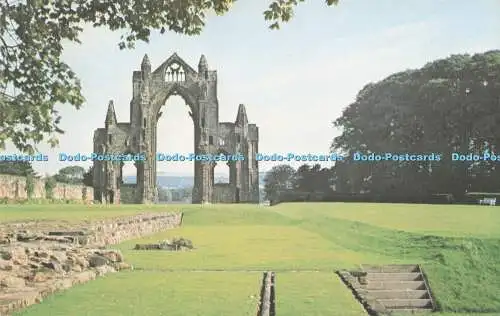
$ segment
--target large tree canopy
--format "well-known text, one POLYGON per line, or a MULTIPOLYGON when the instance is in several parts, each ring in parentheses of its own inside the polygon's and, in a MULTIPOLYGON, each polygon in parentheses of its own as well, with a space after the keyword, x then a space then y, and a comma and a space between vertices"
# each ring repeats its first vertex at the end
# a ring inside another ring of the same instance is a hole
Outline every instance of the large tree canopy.
POLYGON ((284 164, 272 167, 272 169, 266 173, 264 180, 264 186, 265 198, 272 201, 278 199, 280 195, 281 191, 293 190, 295 182, 296 171, 289 165, 284 164))
POLYGON ((360 91, 355 101, 345 109, 342 116, 333 123, 343 132, 333 140, 332 150, 341 151, 350 156, 355 152, 443 153, 442 161, 356 163, 348 161, 338 166, 338 174, 343 173, 344 181, 350 182, 350 190, 357 192, 366 188, 371 192, 386 193, 390 192, 435 193, 453 193, 460 196, 468 190, 483 190, 500 189, 500 168, 495 168, 495 163, 482 161, 474 163, 452 162, 449 155, 453 152, 472 152, 482 154, 486 150, 500 154, 500 51, 491 51, 483 54, 469 55, 456 55, 430 63, 420 69, 397 73, 379 82, 369 84, 360 91))
POLYGON ((57 174, 55 176, 54 174, 54 179, 58 182, 72 184, 79 184, 83 183, 85 177, 85 173, 86 173, 84 168, 80 166, 68 166, 59 170, 57 174))
MULTIPOLYGON (((29 0, 25 1, 4 0, 0 2, 0 148, 5 148, 6 141, 11 140, 19 150, 30 153, 34 151, 33 144, 39 143, 49 136, 48 141, 53 147, 57 145, 57 135, 63 132, 58 126, 61 118, 54 107, 57 103, 73 105, 78 110, 84 102, 80 82, 70 66, 61 61, 62 41, 67 41, 80 43, 79 38, 84 23, 91 24, 95 27, 105 27, 111 30, 124 30, 123 38, 118 44, 121 49, 132 48, 137 41, 148 41, 152 32, 157 31, 163 34, 168 31, 188 35, 195 35, 200 33, 204 27, 207 14, 211 12, 222 15, 229 11, 236 0, 172 0, 168 1, 148 0, 137 1, 133 0, 108 1, 90 0, 65 1, 53 0, 29 0)), ((269 9, 264 12, 264 19, 271 22, 270 29, 278 29, 281 22, 289 21, 297 4, 306 0, 278 0, 270 2, 269 9)), ((336 4, 338 0, 326 0, 327 5, 336 4)))
POLYGON ((34 170, 30 161, 1 161, 0 164, 0 174, 12 175, 19 176, 36 176, 36 172, 34 170))

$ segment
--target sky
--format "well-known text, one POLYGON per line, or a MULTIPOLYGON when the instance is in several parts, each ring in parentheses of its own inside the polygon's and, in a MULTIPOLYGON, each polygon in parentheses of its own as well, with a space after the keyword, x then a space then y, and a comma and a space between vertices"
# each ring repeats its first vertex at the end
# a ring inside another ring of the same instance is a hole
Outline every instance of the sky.
MULTIPOLYGON (((334 137, 341 133, 331 124, 355 98, 357 92, 369 83, 379 81, 396 72, 421 67, 427 63, 453 54, 478 53, 500 48, 500 0, 381 0, 375 1, 357 0, 341 1, 337 7, 327 7, 324 1, 308 0, 297 8, 295 17, 278 31, 270 30, 262 14, 270 2, 262 0, 240 0, 235 3, 230 12, 223 16, 210 16, 201 35, 191 37, 174 34, 153 35, 149 43, 138 43, 135 49, 119 51, 118 44, 121 33, 86 26, 80 38, 83 44, 66 44, 63 57, 81 79, 86 103, 79 111, 66 104, 58 107, 62 116, 61 127, 66 133, 60 136, 60 147, 52 149, 47 145, 38 146, 40 152, 49 155, 49 161, 33 163, 35 170, 42 174, 52 174, 71 163, 58 161, 58 153, 92 153, 94 130, 103 126, 109 100, 113 99, 118 121, 128 122, 130 101, 132 96, 132 72, 139 69, 144 54, 148 54, 154 70, 175 52, 196 70, 201 53, 206 56, 209 68, 218 72, 218 94, 220 121, 234 122, 239 104, 245 104, 249 121, 258 125, 260 134, 259 151, 265 154, 286 154, 290 152, 301 154, 326 154, 334 137)), ((158 151, 170 153, 191 153, 193 149, 193 123, 188 115, 188 108, 180 96, 168 98, 158 125, 158 151)), ((158 162, 158 171, 181 175, 193 175, 193 163, 170 163, 158 162)), ((281 162, 260 162, 260 171, 266 171, 281 162)), ((216 174, 228 174, 228 168, 221 164, 216 169, 216 174)), ((124 169, 126 174, 133 174, 135 169, 130 162, 124 169)), ((6 149, 10 153, 17 152, 12 145, 6 149)), ((80 163, 85 168, 91 163, 80 163)), ((291 166, 298 167, 299 162, 291 166)))

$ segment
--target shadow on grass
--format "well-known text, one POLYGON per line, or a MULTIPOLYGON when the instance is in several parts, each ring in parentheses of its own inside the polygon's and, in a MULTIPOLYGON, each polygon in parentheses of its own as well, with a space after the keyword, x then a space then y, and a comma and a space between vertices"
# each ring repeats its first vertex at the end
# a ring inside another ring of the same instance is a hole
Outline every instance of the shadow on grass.
POLYGON ((386 229, 369 225, 365 223, 321 217, 306 218, 298 225, 302 228, 316 233, 342 247, 364 253, 371 254, 375 257, 390 257, 395 259, 385 263, 421 263, 430 281, 430 285, 435 296, 440 310, 450 312, 487 313, 500 313, 500 239, 490 239, 446 237, 418 234, 386 229))

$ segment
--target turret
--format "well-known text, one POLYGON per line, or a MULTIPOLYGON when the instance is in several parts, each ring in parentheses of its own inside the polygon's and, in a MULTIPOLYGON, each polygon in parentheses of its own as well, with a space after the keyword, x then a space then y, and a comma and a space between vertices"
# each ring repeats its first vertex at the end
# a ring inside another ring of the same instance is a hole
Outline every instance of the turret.
POLYGON ((248 120, 245 107, 243 104, 240 104, 238 108, 238 111, 236 119, 235 124, 239 126, 244 126, 248 124, 248 120))
POLYGON ((198 66, 198 71, 199 75, 206 78, 207 76, 208 68, 208 64, 205 55, 201 55, 200 60, 198 66))
POLYGON ((141 66, 141 70, 143 74, 143 79, 149 78, 149 77, 151 73, 151 64, 149 58, 147 54, 145 54, 142 61, 141 66))
POLYGON ((107 112, 105 120, 105 126, 107 130, 109 127, 117 124, 116 114, 115 112, 113 100, 110 100, 108 106, 107 112))

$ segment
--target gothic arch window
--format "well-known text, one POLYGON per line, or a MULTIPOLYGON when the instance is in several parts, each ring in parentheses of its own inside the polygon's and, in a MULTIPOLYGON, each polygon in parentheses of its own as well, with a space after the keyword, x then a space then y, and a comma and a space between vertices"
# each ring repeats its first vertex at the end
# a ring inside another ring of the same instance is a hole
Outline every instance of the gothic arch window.
POLYGON ((206 123, 205 118, 203 115, 201 119, 201 124, 202 128, 204 128, 206 123))
POLYGON ((108 137, 108 143, 111 144, 112 144, 113 140, 112 134, 109 134, 108 137))
POLYGON ((147 119, 145 117, 143 120, 143 127, 146 127, 147 123, 147 119))
POLYGON ((220 138, 219 141, 219 146, 224 146, 225 144, 225 140, 222 138, 220 138))
POLYGON ((165 74, 165 81, 170 82, 180 82, 185 81, 186 77, 185 71, 181 65, 175 62, 174 62, 167 67, 165 74))
POLYGON ((241 143, 241 136, 239 135, 237 135, 237 142, 238 144, 241 143))
POLYGON ((213 141, 213 136, 209 136, 209 145, 213 145, 214 144, 213 141))

